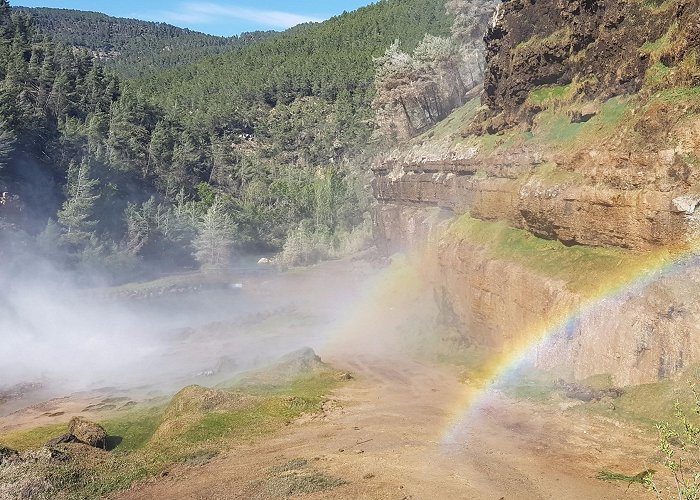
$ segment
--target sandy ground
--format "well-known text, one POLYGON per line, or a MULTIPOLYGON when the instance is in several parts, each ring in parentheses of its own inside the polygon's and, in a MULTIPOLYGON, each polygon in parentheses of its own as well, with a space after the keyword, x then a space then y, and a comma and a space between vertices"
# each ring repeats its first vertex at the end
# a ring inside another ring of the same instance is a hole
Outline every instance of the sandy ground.
POLYGON ((605 483, 593 478, 600 469, 631 470, 639 467, 639 457, 649 457, 653 450, 653 443, 640 439, 635 430, 602 420, 565 417, 555 409, 495 396, 491 404, 479 411, 458 443, 446 445, 441 442, 455 403, 465 389, 450 371, 404 360, 369 358, 350 360, 330 360, 358 376, 333 394, 334 408, 315 418, 303 419, 269 439, 234 448, 202 467, 176 467, 164 478, 138 486, 113 498, 122 499, 224 499, 275 498, 266 486, 269 468, 295 458, 306 458, 317 471, 346 480, 349 484, 300 498, 377 499, 595 499, 644 498, 649 494, 639 486, 605 483))

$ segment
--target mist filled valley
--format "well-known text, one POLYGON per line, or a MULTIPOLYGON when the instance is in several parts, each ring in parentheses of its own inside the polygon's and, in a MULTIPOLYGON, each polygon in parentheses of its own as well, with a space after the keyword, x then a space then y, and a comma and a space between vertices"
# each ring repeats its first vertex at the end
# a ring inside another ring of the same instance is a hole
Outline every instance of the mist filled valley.
POLYGON ((157 22, 122 18, 123 6, 95 6, 100 12, 38 7, 23 7, 0 0, 0 499, 162 499, 391 498, 540 499, 697 498, 700 490, 699 305, 700 107, 700 1, 384 0, 342 14, 289 1, 281 11, 230 2, 173 4, 159 14, 134 14, 157 22), (259 30, 224 37, 200 32, 245 21, 259 30))

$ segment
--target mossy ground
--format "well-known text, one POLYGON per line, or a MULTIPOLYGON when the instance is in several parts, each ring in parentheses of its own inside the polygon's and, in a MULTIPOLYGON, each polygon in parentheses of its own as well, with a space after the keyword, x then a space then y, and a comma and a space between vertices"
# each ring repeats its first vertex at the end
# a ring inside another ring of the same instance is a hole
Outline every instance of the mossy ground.
POLYGON ((589 403, 575 407, 569 410, 586 414, 603 416, 637 425, 652 431, 654 425, 660 422, 672 422, 676 421, 674 405, 678 402, 686 414, 693 416, 697 424, 700 416, 695 415, 695 400, 691 387, 700 377, 700 368, 695 366, 689 368, 680 379, 673 380, 667 379, 658 382, 627 387, 623 388, 625 393, 615 400, 613 405, 589 403))
POLYGON ((569 84, 565 85, 556 85, 548 86, 536 89, 531 92, 528 98, 528 101, 533 104, 541 105, 557 101, 562 101, 571 97, 575 89, 574 84, 569 84))
POLYGON ((295 458, 284 463, 270 467, 268 471, 268 477, 264 480, 267 491, 274 497, 282 497, 287 498, 291 496, 302 494, 310 494, 329 490, 347 484, 343 479, 332 477, 311 468, 309 461, 302 458, 295 458))
POLYGON ((459 217, 448 230, 447 238, 462 240, 484 249, 495 259, 519 263, 524 267, 544 276, 563 280, 569 289, 587 295, 591 295, 632 279, 646 271, 655 268, 672 257, 671 253, 667 251, 640 253, 617 248, 604 248, 580 246, 566 246, 558 241, 539 238, 528 231, 512 228, 504 222, 489 222, 476 219, 466 214, 459 217))

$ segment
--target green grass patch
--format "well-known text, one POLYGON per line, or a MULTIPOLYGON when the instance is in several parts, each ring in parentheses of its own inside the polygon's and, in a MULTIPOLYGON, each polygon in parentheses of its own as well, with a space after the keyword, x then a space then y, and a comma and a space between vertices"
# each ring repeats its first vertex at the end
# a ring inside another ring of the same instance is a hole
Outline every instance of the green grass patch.
POLYGON ((693 87, 677 87, 663 90, 656 93, 650 98, 650 104, 658 103, 663 104, 676 104, 681 103, 696 104, 700 104, 700 86, 695 86, 693 87))
POLYGON ((528 98, 528 101, 534 104, 542 105, 548 103, 569 99, 572 96, 574 87, 571 83, 566 85, 558 85, 539 88, 531 91, 528 98))
POLYGON ((264 481, 266 489, 271 496, 287 498, 291 496, 306 494, 310 494, 333 489, 349 483, 343 479, 329 476, 324 473, 310 467, 309 462, 303 458, 295 458, 285 463, 273 466, 268 469, 269 474, 268 478, 264 481))
POLYGON ((662 55, 670 49, 672 36, 677 27, 675 22, 668 31, 660 38, 652 42, 648 41, 644 43, 640 50, 644 53, 650 55, 653 61, 658 61, 661 55, 662 55))
POLYGON ((587 414, 603 415, 610 418, 624 421, 650 429, 659 421, 671 421, 674 417, 674 403, 683 397, 683 392, 680 385, 675 381, 665 380, 656 383, 627 387, 624 394, 615 400, 614 406, 592 402, 577 406, 570 410, 587 414))
POLYGON ((580 135, 586 127, 586 123, 572 123, 570 119, 566 114, 559 112, 549 112, 545 111, 540 115, 537 123, 539 127, 538 131, 541 138, 547 143, 562 144, 572 144, 580 135))
POLYGON ((512 398, 519 400, 526 400, 534 402, 543 403, 549 401, 557 390, 553 383, 546 382, 535 380, 530 380, 524 379, 508 384, 504 384, 501 388, 505 394, 512 398))
POLYGON ((582 246, 567 247, 558 241, 539 238, 527 231, 513 228, 502 222, 488 222, 476 219, 467 214, 458 218, 448 230, 448 235, 454 238, 465 240, 471 244, 482 247, 488 251, 493 258, 516 262, 541 275, 561 279, 573 291, 586 294, 609 288, 613 284, 618 285, 639 274, 650 267, 658 264, 660 259, 667 255, 650 254, 642 254, 618 248, 602 248, 582 246))
POLYGON ((35 428, 27 430, 16 431, 0 436, 0 445, 19 451, 24 451, 29 449, 38 448, 44 445, 49 441, 66 433, 68 429, 68 423, 54 424, 35 428))
MULTIPOLYGON (((585 414, 601 415, 640 426, 649 430, 653 430, 655 424, 662 422, 673 422, 677 420, 676 415, 675 404, 679 403, 683 411, 688 415, 695 415, 695 400, 690 386, 695 383, 700 375, 700 369, 697 365, 686 370, 678 380, 665 379, 658 382, 633 386, 625 387, 622 395, 614 400, 614 406, 592 402, 574 407, 570 411, 581 412, 585 414)), ((599 383, 605 384, 609 381, 608 376, 600 375, 599 383)))
MULTIPOLYGON (((249 382, 238 405, 235 395, 241 393, 241 386, 234 391, 192 390, 184 393, 192 396, 192 401, 181 400, 181 411, 164 406, 135 408, 126 413, 101 422, 110 436, 117 436, 122 439, 114 451, 107 453, 95 451, 98 455, 76 456, 64 466, 46 468, 46 479, 56 491, 68 498, 97 498, 129 487, 136 481, 156 476, 174 464, 199 465, 206 463, 223 450, 238 442, 247 441, 279 430, 292 420, 304 414, 320 411, 325 395, 340 383, 335 372, 327 368, 295 376, 288 380, 256 386, 249 382), (220 408, 215 405, 219 400, 224 405, 220 408)), ((0 437, 0 444, 21 451, 41 447, 49 440, 67 432, 67 423, 16 432, 0 437)), ((290 492, 320 491, 345 483, 315 472, 310 472, 279 486, 290 492)))
POLYGON ((307 459, 301 458, 295 458, 283 464, 270 467, 269 472, 272 474, 279 474, 295 470, 299 470, 307 467, 308 463, 307 459))
POLYGON ((116 418, 100 422, 110 436, 117 436, 123 440, 115 448, 121 451, 133 451, 144 447, 153 435, 161 422, 164 406, 133 410, 116 418))
POLYGON ((604 470, 600 471, 595 478, 604 481, 617 481, 631 483, 629 484, 636 483, 646 485, 656 471, 651 469, 647 469, 633 476, 623 474, 604 470))
POLYGON ((332 477, 317 471, 312 471, 304 473, 296 472, 268 479, 267 488, 270 494, 276 497, 286 498, 297 495, 307 495, 319 492, 331 490, 340 486, 347 484, 346 480, 332 477))
POLYGON ((665 83, 666 79, 670 73, 670 69, 661 62, 657 62, 649 66, 646 72, 645 77, 645 84, 647 88, 657 88, 665 83))
POLYGON ((527 40, 520 43, 512 50, 516 54, 526 51, 530 48, 542 45, 550 45, 561 46, 567 44, 571 39, 572 33, 571 28, 567 26, 552 33, 545 37, 538 35, 536 35, 527 40))
POLYGON ((538 114, 533 129, 532 141, 544 143, 557 149, 573 149, 611 135, 617 131, 619 125, 623 120, 627 112, 631 109, 630 98, 620 97, 614 97, 601 104, 597 114, 586 122, 578 123, 573 123, 567 114, 568 108, 548 109, 538 114))
POLYGON ((513 129, 509 129, 497 134, 486 134, 479 136, 473 136, 468 138, 464 144, 476 146, 482 154, 491 154, 497 151, 502 151, 507 150, 523 142, 527 139, 526 133, 513 129))
POLYGON ((182 436, 183 440, 195 443, 217 440, 224 438, 235 439, 249 439, 267 434, 279 428, 291 420, 304 414, 319 411, 325 395, 338 383, 334 375, 327 372, 317 377, 301 377, 284 386, 278 387, 274 386, 248 387, 247 391, 257 395, 266 396, 266 399, 250 408, 228 412, 212 412, 204 416, 200 421, 189 428, 182 436))
POLYGON ((589 123, 593 122, 593 126, 597 124, 610 127, 615 127, 621 122, 625 115, 631 108, 629 98, 621 97, 615 97, 604 102, 598 115, 592 119, 589 123))

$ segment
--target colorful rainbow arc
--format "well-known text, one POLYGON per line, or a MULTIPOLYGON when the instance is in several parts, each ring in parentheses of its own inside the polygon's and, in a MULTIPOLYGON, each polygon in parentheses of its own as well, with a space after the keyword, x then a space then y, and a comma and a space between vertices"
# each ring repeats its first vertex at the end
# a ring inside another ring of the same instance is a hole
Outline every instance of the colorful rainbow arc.
POLYGON ((697 252, 698 248, 692 247, 666 254, 638 269, 625 278, 606 284, 576 308, 542 320, 521 333, 516 341, 508 346, 507 350, 493 356, 480 370, 484 382, 467 388, 440 441, 445 445, 459 443, 461 432, 468 428, 468 423, 478 410, 483 407, 488 400, 493 388, 504 381, 511 373, 534 355, 546 342, 567 329, 574 321, 583 320, 604 306, 609 307, 611 301, 621 301, 627 298, 641 294, 648 286, 662 278, 681 271, 691 265, 700 266, 700 257, 697 252))

